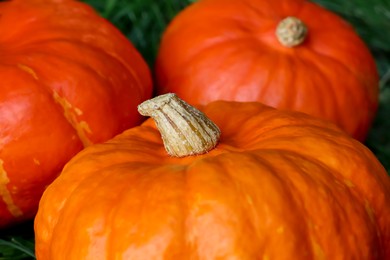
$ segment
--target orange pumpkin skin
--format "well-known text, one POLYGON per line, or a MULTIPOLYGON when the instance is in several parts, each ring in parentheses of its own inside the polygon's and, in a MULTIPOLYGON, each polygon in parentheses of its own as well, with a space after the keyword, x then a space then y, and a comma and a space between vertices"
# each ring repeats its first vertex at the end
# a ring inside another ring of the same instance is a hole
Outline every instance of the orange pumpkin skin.
POLYGON ((248 103, 217 101, 206 106, 203 111, 218 125, 222 133, 220 141, 216 148, 203 155, 180 158, 171 157, 166 154, 160 135, 152 120, 145 121, 143 125, 128 130, 105 143, 88 147, 73 158, 64 168, 63 172, 47 189, 43 195, 35 221, 36 256, 38 260, 52 259, 247 259, 355 259, 390 259, 390 181, 384 169, 371 152, 363 145, 332 125, 306 115, 293 112, 282 112, 256 102, 248 103))
POLYGON ((158 94, 173 92, 188 102, 194 104, 205 104, 213 100, 258 101, 277 108, 301 111, 333 122, 360 141, 365 139, 377 110, 378 102, 379 77, 374 59, 366 46, 351 26, 334 14, 311 2, 303 0, 280 0, 270 1, 248 0, 202 0, 194 3, 176 16, 163 34, 155 68, 158 94), (308 29, 307 38, 301 45, 289 48, 281 45, 275 35, 275 31, 280 21, 287 16, 294 16, 302 20, 308 29))
POLYGON ((94 143, 103 142, 130 127, 140 124, 142 119, 137 112, 137 104, 151 96, 152 90, 150 71, 142 57, 129 41, 112 25, 102 18, 90 7, 78 1, 66 0, 14 0, 0 3, 0 49, 1 53, 0 70, 1 83, 0 96, 0 228, 31 218, 35 215, 40 197, 44 189, 60 172, 64 164, 74 155, 86 146, 94 143))

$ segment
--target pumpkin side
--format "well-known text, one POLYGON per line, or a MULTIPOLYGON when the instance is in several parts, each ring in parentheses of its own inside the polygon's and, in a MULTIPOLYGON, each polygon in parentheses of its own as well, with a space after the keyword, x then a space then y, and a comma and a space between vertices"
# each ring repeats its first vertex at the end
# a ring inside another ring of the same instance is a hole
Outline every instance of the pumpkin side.
POLYGON ((43 1, 39 0, 17 1, 0 3, 0 26, 2 33, 0 37, 2 58, 0 71, 3 81, 3 86, 0 92, 1 146, 0 159, 1 163, 0 180, 0 227, 5 227, 34 217, 40 197, 46 187, 61 171, 65 163, 82 149, 92 144, 102 142, 130 127, 140 124, 142 120, 136 109, 138 103, 152 96, 151 76, 148 66, 136 49, 115 27, 101 17, 88 5, 75 1, 43 1))

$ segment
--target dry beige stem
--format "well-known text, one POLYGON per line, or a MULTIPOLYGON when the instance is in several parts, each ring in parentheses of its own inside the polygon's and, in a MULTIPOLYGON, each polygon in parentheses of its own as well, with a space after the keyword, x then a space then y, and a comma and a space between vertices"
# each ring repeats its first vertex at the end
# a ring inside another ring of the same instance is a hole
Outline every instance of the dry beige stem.
POLYGON ((221 133, 218 127, 204 114, 195 108, 191 106, 172 93, 155 97, 142 103, 138 106, 138 110, 141 115, 152 117, 155 121, 158 128, 161 134, 165 148, 170 155, 177 157, 181 157, 205 153, 214 148, 217 144, 221 133))
POLYGON ((305 39, 307 34, 307 28, 305 24, 299 19, 295 17, 288 17, 284 19, 283 19, 278 25, 276 29, 276 35, 278 39, 281 44, 287 47, 292 47, 297 46, 302 43, 305 39))

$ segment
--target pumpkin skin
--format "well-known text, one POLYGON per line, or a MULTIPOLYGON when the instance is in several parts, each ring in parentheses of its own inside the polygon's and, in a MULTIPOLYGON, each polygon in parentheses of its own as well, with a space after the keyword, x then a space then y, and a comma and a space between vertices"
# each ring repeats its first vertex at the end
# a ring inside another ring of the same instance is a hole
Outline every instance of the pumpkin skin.
POLYGON ((216 100, 249 101, 258 101, 274 107, 304 112, 323 119, 330 120, 358 140, 364 141, 371 126, 378 107, 379 85, 379 77, 374 59, 364 42, 358 37, 353 28, 338 16, 312 2, 301 0, 280 0, 270 1, 248 0, 200 0, 189 6, 176 16, 164 32, 160 45, 155 67, 158 94, 173 92, 191 104, 204 104, 216 100), (280 21, 289 15, 299 18, 308 28, 307 39, 297 47, 284 47, 275 36, 275 31, 280 21))
POLYGON ((98 144, 84 149, 67 164, 61 174, 46 190, 41 200, 35 223, 36 257, 41 260, 72 259, 292 259, 352 259, 390 259, 390 182, 385 170, 372 153, 366 147, 331 124, 298 112, 282 112, 255 102, 246 103, 223 101, 215 101, 204 107, 203 112, 218 125, 222 133, 221 138, 216 148, 205 154, 180 158, 168 156, 153 121, 149 119, 140 126, 128 130, 103 144, 98 144))
POLYGON ((1 50, 0 72, 1 82, 0 97, 0 228, 33 218, 36 212, 39 200, 45 188, 61 171, 65 163, 84 147, 107 140, 126 129, 141 123, 142 119, 136 108, 140 102, 151 97, 152 93, 151 73, 146 63, 131 43, 112 25, 97 14, 91 7, 78 1, 68 0, 15 0, 0 2, 0 36, 1 50))

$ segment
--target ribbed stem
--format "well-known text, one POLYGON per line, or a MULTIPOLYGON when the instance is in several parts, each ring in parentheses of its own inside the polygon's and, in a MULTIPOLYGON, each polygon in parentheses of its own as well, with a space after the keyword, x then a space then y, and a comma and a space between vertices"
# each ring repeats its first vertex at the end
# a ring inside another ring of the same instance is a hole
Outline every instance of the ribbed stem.
POLYGON ((138 107, 138 110, 141 115, 152 117, 155 121, 158 129, 160 131, 165 148, 169 155, 177 157, 181 157, 205 153, 214 148, 217 144, 221 133, 218 127, 204 114, 195 108, 191 106, 172 93, 168 93, 154 98, 141 103, 138 107))
POLYGON ((276 35, 278 39, 281 44, 287 47, 292 47, 300 45, 306 38, 307 34, 307 28, 305 24, 299 19, 295 17, 288 17, 284 19, 283 19, 278 25, 276 29, 276 35))

